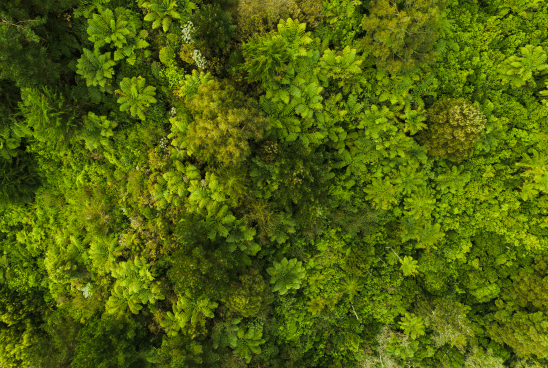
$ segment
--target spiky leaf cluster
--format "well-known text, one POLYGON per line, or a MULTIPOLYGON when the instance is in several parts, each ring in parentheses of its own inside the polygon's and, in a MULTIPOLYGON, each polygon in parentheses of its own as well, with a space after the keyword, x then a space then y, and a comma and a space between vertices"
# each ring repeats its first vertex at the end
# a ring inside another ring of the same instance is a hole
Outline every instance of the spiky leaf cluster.
POLYGON ((137 116, 142 120, 146 120, 145 114, 145 109, 152 103, 156 103, 155 94, 155 87, 151 86, 145 86, 146 79, 140 77, 133 77, 132 79, 124 78, 120 84, 121 90, 117 90, 114 92, 122 96, 116 101, 121 105, 119 110, 124 111, 129 110, 132 116, 137 116))
POLYGON ((167 315, 160 325, 166 329, 169 336, 176 336, 181 329, 186 334, 192 335, 195 333, 198 326, 205 327, 206 318, 214 318, 214 313, 213 312, 218 305, 218 303, 211 301, 206 297, 202 297, 198 299, 194 298, 189 293, 179 297, 177 303, 173 307, 173 313, 167 311, 167 315))
POLYGON ((441 98, 427 111, 428 125, 428 129, 419 132, 418 136, 418 140, 423 146, 427 148, 430 155, 444 158, 452 161, 459 162, 471 155, 476 143, 479 141, 481 132, 485 129, 486 119, 480 109, 464 99, 441 98))
POLYGON ((151 12, 144 17, 145 21, 152 21, 152 28, 155 29, 161 25, 164 31, 167 32, 170 26, 173 19, 181 19, 181 14, 176 10, 177 6, 177 2, 174 0, 152 0, 152 1, 143 3, 142 6, 146 8, 151 12))
POLYGON ((532 77, 534 72, 540 72, 548 69, 548 64, 546 63, 548 56, 542 46, 528 45, 520 48, 521 57, 515 56, 516 55, 511 56, 500 65, 498 70, 503 83, 506 84, 510 83, 515 89, 526 84, 532 77))
POLYGON ((92 52, 84 47, 82 57, 78 59, 77 70, 76 72, 85 78, 87 86, 99 86, 102 92, 109 91, 111 88, 110 83, 110 79, 112 79, 114 73, 113 66, 117 63, 111 59, 111 53, 109 52, 102 54, 96 47, 92 52))
POLYGON ((88 20, 88 24, 87 33, 90 35, 89 40, 94 43, 96 48, 98 48, 111 43, 120 49, 127 41, 127 39, 131 32, 128 28, 128 23, 124 18, 123 14, 119 14, 116 20, 113 13, 113 11, 107 8, 100 14, 93 14, 92 18, 88 20))
POLYGON ((291 289, 299 289, 303 278, 305 277, 305 271, 302 266, 302 262, 295 258, 288 261, 285 257, 279 262, 274 262, 272 267, 268 268, 267 271, 271 277, 270 283, 274 285, 272 291, 279 291, 280 295, 284 295, 291 289))

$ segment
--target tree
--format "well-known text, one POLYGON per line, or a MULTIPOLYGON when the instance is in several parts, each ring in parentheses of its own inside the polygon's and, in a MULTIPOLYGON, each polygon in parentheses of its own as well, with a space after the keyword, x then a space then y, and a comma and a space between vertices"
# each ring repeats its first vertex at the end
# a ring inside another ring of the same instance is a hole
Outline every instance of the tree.
POLYGON ((113 67, 117 63, 111 59, 111 53, 109 52, 101 54, 98 48, 94 48, 93 52, 84 47, 83 52, 83 56, 78 60, 77 73, 83 76, 86 80, 87 86, 99 86, 102 92, 112 92, 110 81, 114 74, 113 67))
POLYGON ((7 0, 0 3, 0 79, 12 79, 19 88, 30 87, 39 87, 56 84, 60 76, 72 73, 67 66, 73 58, 72 52, 79 52, 80 45, 73 33, 69 22, 61 15, 78 3, 78 0, 7 0))
POLYGON ((285 257, 279 262, 274 262, 272 267, 268 268, 267 271, 271 278, 270 283, 274 285, 272 291, 274 292, 279 291, 280 295, 284 295, 291 289, 299 289, 303 278, 305 277, 305 271, 302 266, 302 262, 295 258, 288 261, 285 257))
POLYGON ((113 267, 112 274, 117 280, 113 288, 112 294, 107 302, 106 309, 109 314, 119 314, 124 313, 128 305, 132 313, 137 314, 144 307, 140 304, 154 304, 158 300, 163 300, 165 297, 161 294, 159 286, 153 282, 154 278, 148 269, 148 265, 144 259, 136 256, 133 261, 123 262, 113 267))
MULTIPOLYGON (((177 2, 174 0, 151 0, 153 1, 143 3, 141 6, 147 8, 149 12, 144 19, 146 21, 152 21, 152 29, 155 29, 162 25, 163 31, 166 32, 168 31, 170 26, 173 19, 181 19, 181 14, 176 11, 177 6, 177 2)), ((193 5, 193 3, 189 3, 193 5)))
POLYGON ((250 317, 255 315, 273 299, 269 288, 260 274, 257 269, 253 268, 239 277, 240 282, 233 284, 226 304, 229 309, 240 314, 244 317, 250 317))
POLYGON ((213 57, 218 56, 228 43, 233 36, 237 25, 231 25, 231 15, 222 10, 219 4, 210 5, 206 4, 199 8, 194 15, 192 21, 196 26, 194 35, 197 46, 209 57, 213 57))
POLYGON ((147 365, 143 352, 139 348, 145 350, 151 343, 151 339, 144 325, 135 320, 121 319, 104 315, 106 316, 89 321, 82 327, 77 336, 78 344, 75 351, 75 356, 70 366, 76 368, 102 367, 135 368, 139 367, 145 368, 147 365))
POLYGON ((257 103, 251 99, 246 97, 225 81, 213 81, 209 83, 204 83, 199 86, 196 94, 191 98, 184 99, 194 122, 188 124, 187 139, 188 154, 194 154, 202 160, 215 162, 222 166, 239 166, 251 153, 250 141, 258 140, 262 138, 268 126, 268 121, 260 111, 257 103))
POLYGON ((146 109, 151 103, 155 103, 157 100, 152 96, 156 95, 155 90, 156 88, 152 86, 145 87, 145 79, 141 77, 133 77, 132 79, 124 78, 120 84, 121 90, 116 90, 115 93, 121 96, 117 101, 121 105, 119 110, 124 111, 129 110, 132 116, 137 116, 142 120, 146 120, 145 113, 146 109))
POLYGON ((88 24, 87 33, 90 35, 89 40, 94 43, 95 48, 99 48, 103 46, 111 43, 120 48, 127 43, 127 39, 131 32, 128 28, 128 22, 123 19, 123 15, 121 13, 116 20, 114 17, 114 13, 108 8, 101 12, 101 14, 93 14, 92 18, 88 20, 88 24))
POLYGON ((62 94, 49 87, 44 87, 43 89, 29 88, 22 89, 21 95, 22 101, 19 105, 20 109, 20 114, 24 117, 23 121, 14 122, 13 130, 17 136, 32 138, 45 146, 49 146, 51 150, 58 154, 62 154, 67 149, 69 141, 66 136, 72 136, 71 131, 78 124, 76 119, 78 113, 62 94))
POLYGON ((504 359, 498 356, 494 355, 492 350, 490 348, 486 351, 480 347, 475 346, 472 350, 466 357, 465 366, 467 368, 503 368, 504 359))
POLYGON ((422 63, 435 61, 435 55, 432 49, 438 38, 438 34, 441 27, 444 0, 371 0, 368 9, 369 14, 363 18, 362 29, 367 32, 365 36, 361 41, 363 47, 371 52, 378 69, 388 70, 392 74, 404 74, 417 69, 422 63))
POLYGON ((419 301, 416 312, 424 321, 426 327, 433 330, 432 339, 436 346, 442 346, 449 343, 451 347, 456 347, 463 350, 466 346, 468 337, 472 337, 474 334, 471 323, 466 317, 470 307, 448 298, 437 298, 431 302, 419 301))
POLYGON ((34 191, 38 188, 41 182, 37 171, 36 164, 29 154, 20 154, 18 157, 7 160, 0 158, 0 208, 7 208, 10 204, 30 202, 32 199, 34 191))
POLYGON ((98 116, 90 111, 84 121, 84 127, 77 133, 77 137, 81 140, 85 142, 86 148, 92 152, 101 146, 107 148, 112 144, 111 138, 114 134, 113 129, 117 126, 116 122, 108 120, 106 116, 98 116))
POLYGON ((499 343, 503 342, 513 348, 517 355, 523 358, 528 358, 534 355, 541 359, 548 357, 548 258, 544 256, 536 256, 532 267, 520 268, 517 274, 513 276, 513 281, 510 287, 502 292, 501 298, 496 301, 497 312, 491 316, 493 322, 488 330, 492 338, 499 343))
POLYGON ((500 65, 498 70, 500 74, 503 84, 511 84, 513 88, 518 88, 526 84, 532 77, 534 72, 540 72, 548 69, 548 65, 546 61, 548 57, 542 46, 528 45, 520 48, 521 57, 511 56, 500 65))
POLYGON ((177 303, 173 307, 173 313, 167 311, 167 315, 160 325, 166 329, 169 336, 177 336, 179 329, 186 335, 193 337, 199 332, 198 327, 204 328, 206 322, 206 318, 214 318, 214 314, 213 311, 217 308, 218 303, 214 302, 203 296, 197 299, 187 292, 184 296, 179 296, 177 303))
POLYGON ((437 156, 453 161, 459 162, 471 155, 475 145, 480 140, 480 134, 485 128, 487 121, 481 110, 469 102, 462 98, 458 99, 442 98, 434 103, 427 113, 428 123, 428 129, 422 131, 418 133, 417 138, 420 143, 428 149, 430 155, 437 156))
POLYGON ((309 32, 305 32, 306 28, 306 24, 295 21, 289 18, 287 21, 282 20, 278 25, 278 34, 271 34, 265 37, 256 37, 244 45, 244 51, 245 63, 244 68, 248 73, 248 79, 251 81, 258 81, 267 82, 281 72, 285 64, 295 60, 298 55, 302 56, 306 56, 306 50, 305 46, 311 43, 312 39, 309 32))

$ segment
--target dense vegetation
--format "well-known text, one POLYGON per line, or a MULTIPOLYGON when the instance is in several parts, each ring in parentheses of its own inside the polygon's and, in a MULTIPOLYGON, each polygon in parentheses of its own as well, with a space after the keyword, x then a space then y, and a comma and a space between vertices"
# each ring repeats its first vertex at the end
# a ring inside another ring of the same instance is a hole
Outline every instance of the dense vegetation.
POLYGON ((545 0, 53 0, 3 0, 0 9, 0 368, 291 367, 401 367, 538 368, 548 366, 548 6, 545 0))

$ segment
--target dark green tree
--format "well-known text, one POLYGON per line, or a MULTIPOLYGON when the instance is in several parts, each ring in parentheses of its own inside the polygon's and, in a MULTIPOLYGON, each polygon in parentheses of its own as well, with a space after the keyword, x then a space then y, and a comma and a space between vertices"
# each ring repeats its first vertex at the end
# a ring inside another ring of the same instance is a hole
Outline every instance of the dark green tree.
POLYGON ((393 74, 403 74, 415 69, 425 62, 432 62, 435 58, 433 47, 438 39, 441 22, 441 16, 445 0, 372 0, 367 7, 368 15, 363 18, 362 29, 367 33, 361 41, 366 50, 370 50, 378 69, 386 69, 393 74))
POLYGON ((70 75, 70 69, 66 66, 74 58, 73 53, 79 53, 79 44, 71 29, 70 23, 64 16, 69 9, 78 4, 78 0, 7 0, 0 3, 0 79, 12 79, 18 87, 36 87, 49 85, 55 83, 62 74, 70 75))

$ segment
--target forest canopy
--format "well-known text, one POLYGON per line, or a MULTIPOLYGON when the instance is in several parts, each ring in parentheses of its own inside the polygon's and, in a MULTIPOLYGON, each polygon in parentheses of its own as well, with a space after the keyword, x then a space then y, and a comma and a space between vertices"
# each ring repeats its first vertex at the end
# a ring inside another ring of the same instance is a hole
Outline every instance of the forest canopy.
POLYGON ((539 368, 548 366, 548 2, 538 0, 7 0, 0 2, 0 368, 180 368, 203 367, 228 368, 407 368, 539 368))

